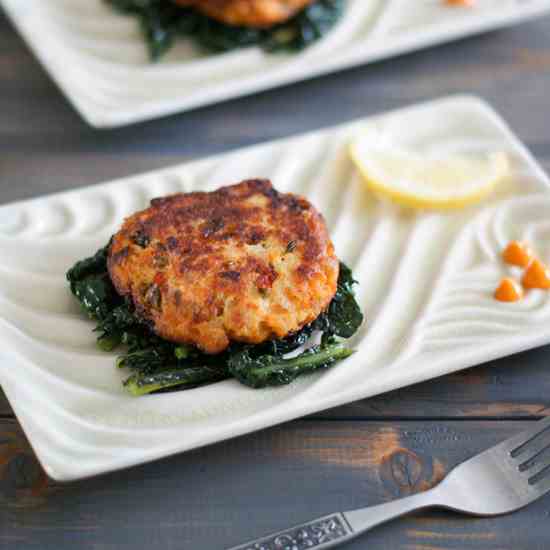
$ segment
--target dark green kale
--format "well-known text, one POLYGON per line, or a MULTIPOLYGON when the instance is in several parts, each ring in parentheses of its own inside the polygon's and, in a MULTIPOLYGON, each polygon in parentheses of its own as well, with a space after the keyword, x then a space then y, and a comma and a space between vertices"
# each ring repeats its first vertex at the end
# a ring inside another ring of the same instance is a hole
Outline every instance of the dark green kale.
POLYGON ((216 368, 202 364, 202 366, 167 369, 159 370, 152 373, 137 373, 129 377, 124 383, 125 388, 133 395, 138 396, 169 389, 188 389, 220 381, 231 377, 225 367, 216 368))
POLYGON ((109 313, 114 303, 117 299, 117 295, 112 293, 112 286, 108 277, 100 275, 93 275, 79 281, 71 281, 71 290, 80 302, 82 307, 89 317, 98 320, 105 318, 109 313))
POLYGON ((222 380, 231 376, 250 387, 259 388, 291 383, 298 376, 328 367, 354 353, 336 341, 335 336, 349 338, 355 333, 364 319, 353 293, 354 280, 350 269, 341 263, 337 292, 328 309, 314 322, 286 338, 252 346, 234 343, 225 353, 213 356, 202 353, 195 347, 169 342, 157 336, 135 312, 132 304, 118 295, 110 279, 107 268, 108 245, 91 257, 76 263, 67 274, 71 290, 89 316, 97 322, 98 346, 108 352, 122 345, 126 346, 126 353, 118 357, 117 366, 134 372, 123 385, 135 396, 173 389, 185 389, 222 380), (296 357, 288 358, 284 356, 305 345, 315 332, 323 332, 320 345, 309 348, 296 357))
POLYGON ((299 376, 327 368, 339 361, 348 357, 354 352, 343 345, 334 341, 320 346, 311 347, 294 358, 286 359, 280 356, 272 355, 255 355, 254 350, 249 347, 229 357, 228 362, 229 372, 242 383, 253 388, 261 388, 284 385, 291 383, 299 376))
POLYGON ((93 331, 101 333, 98 339, 98 344, 101 349, 105 351, 110 351, 114 349, 123 342, 133 347, 137 347, 134 341, 143 330, 128 304, 124 303, 108 311, 93 331))
POLYGON ((173 367, 184 365, 188 366, 194 363, 202 364, 206 362, 203 358, 204 356, 195 348, 180 344, 174 344, 162 339, 151 333, 149 340, 144 342, 148 347, 138 347, 130 348, 127 354, 119 356, 116 363, 118 368, 126 368, 144 373, 150 373, 160 368, 173 367))
POLYGON ((77 298, 85 311, 90 317, 97 320, 101 320, 105 318, 113 308, 117 306, 121 301, 112 284, 108 275, 107 268, 107 255, 109 244, 107 246, 98 250, 95 255, 91 257, 78 262, 67 272, 67 278, 70 283, 70 287, 72 292, 77 298))
POLYGON ((364 317, 356 300, 353 287, 357 283, 353 278, 352 271, 341 261, 337 291, 326 312, 319 317, 314 323, 316 329, 326 333, 344 338, 351 338, 357 331, 363 322, 364 317))
POLYGON ((178 362, 172 346, 168 345, 158 345, 156 346, 129 352, 118 357, 116 364, 118 368, 127 368, 133 370, 138 371, 142 374, 148 374, 153 372, 158 369, 173 366, 178 362))
POLYGON ((314 324, 310 324, 299 331, 292 334, 283 339, 269 341, 265 343, 254 346, 263 354, 267 354, 277 356, 282 356, 294 351, 305 344, 312 335, 315 330, 314 324))
POLYGON ((107 270, 107 260, 110 243, 109 243, 104 247, 99 249, 93 256, 77 262, 67 273, 67 278, 69 282, 79 281, 91 276, 104 274, 107 270))
POLYGON ((107 258, 110 243, 101 249, 93 256, 78 262, 67 272, 71 290, 89 317, 97 321, 95 331, 100 333, 98 340, 99 347, 106 351, 110 351, 122 343, 126 344, 131 348, 137 349, 151 345, 152 332, 137 317, 130 306, 116 291, 109 276, 107 268, 107 258))
POLYGON ((288 21, 268 29, 260 29, 228 25, 214 20, 192 8, 185 8, 176 5, 170 0, 104 0, 121 12, 130 14, 138 18, 152 58, 156 61, 170 48, 178 37, 190 37, 205 49, 216 52, 230 51, 239 48, 257 45, 268 51, 300 51, 322 37, 335 25, 342 15, 345 0, 317 0, 288 21))

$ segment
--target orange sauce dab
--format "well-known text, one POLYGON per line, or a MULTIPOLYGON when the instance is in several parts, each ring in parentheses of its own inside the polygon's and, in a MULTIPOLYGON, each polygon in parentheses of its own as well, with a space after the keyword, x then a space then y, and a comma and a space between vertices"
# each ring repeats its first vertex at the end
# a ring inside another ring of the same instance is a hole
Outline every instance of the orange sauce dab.
POLYGON ((527 268, 533 259, 534 255, 532 251, 526 243, 515 241, 511 241, 507 246, 502 255, 504 261, 508 264, 518 266, 523 268, 527 268))
POLYGON ((520 285, 513 279, 508 277, 502 279, 499 286, 495 292, 495 299, 502 302, 516 302, 520 300, 523 296, 523 291, 520 285))
POLYGON ((523 287, 526 289, 537 289, 550 290, 550 271, 546 265, 541 261, 535 258, 529 265, 524 274, 522 281, 523 287))

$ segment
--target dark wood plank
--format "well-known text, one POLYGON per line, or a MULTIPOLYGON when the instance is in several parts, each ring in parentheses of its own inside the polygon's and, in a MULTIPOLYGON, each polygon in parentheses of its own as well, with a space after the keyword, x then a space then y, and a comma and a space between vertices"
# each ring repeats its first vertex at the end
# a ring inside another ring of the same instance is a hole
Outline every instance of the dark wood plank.
MULTIPOLYGON (((217 550, 334 511, 375 504, 429 488, 439 481, 453 466, 474 454, 514 434, 533 422, 351 422, 301 421, 155 463, 89 480, 67 484, 56 484, 46 479, 14 421, 2 420, 0 425, 0 546, 7 548, 16 543, 18 550, 69 548, 74 538, 81 549, 148 548, 217 550)), ((348 548, 428 550, 442 548, 517 550, 521 548, 541 549, 550 547, 550 531, 546 528, 550 496, 522 511, 499 519, 467 519, 454 514, 440 512, 423 513, 383 527, 348 548)))
MULTIPOLYGON (((481 418, 539 418, 550 414, 550 371, 547 367, 550 363, 550 346, 546 346, 461 372, 372 398, 353 403, 314 415, 309 418, 342 419, 380 419, 481 418)), ((3 394, 0 391, 0 416, 11 415, 11 410, 3 394)))

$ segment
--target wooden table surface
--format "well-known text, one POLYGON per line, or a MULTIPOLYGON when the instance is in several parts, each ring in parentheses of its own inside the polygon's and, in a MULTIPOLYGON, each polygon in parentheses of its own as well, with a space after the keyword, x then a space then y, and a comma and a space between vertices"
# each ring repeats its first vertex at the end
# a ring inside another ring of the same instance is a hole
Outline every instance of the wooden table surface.
MULTIPOLYGON (((369 400, 362 401, 232 441, 132 469, 80 482, 60 485, 45 478, 5 399, 0 397, 0 548, 22 550, 111 549, 217 550, 329 512, 378 503, 430 487, 458 462, 514 433, 550 412, 550 351, 547 347, 369 400)), ((434 49, 137 126, 107 131, 93 130, 79 119, 0 11, 0 203, 98 183, 103 180, 171 165, 188 159, 334 124, 442 95, 465 91, 483 96, 497 107, 544 166, 550 169, 550 18, 434 49)), ((498 519, 466 519, 450 513, 422 513, 377 529, 347 548, 427 550, 453 549, 546 550, 550 547, 550 495, 521 512, 498 519)))

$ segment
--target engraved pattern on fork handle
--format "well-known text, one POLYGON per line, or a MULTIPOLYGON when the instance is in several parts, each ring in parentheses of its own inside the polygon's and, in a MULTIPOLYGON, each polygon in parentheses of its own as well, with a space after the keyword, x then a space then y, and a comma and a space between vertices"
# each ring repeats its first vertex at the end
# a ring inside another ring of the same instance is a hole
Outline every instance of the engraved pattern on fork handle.
POLYGON ((332 548, 354 538, 355 534, 341 512, 317 519, 305 524, 261 538, 229 550, 307 550, 311 549, 322 550, 332 548))
POLYGON ((228 550, 324 550, 336 547, 355 538, 376 526, 416 510, 437 506, 441 504, 439 491, 437 487, 428 491, 378 505, 325 516, 304 524, 260 538, 240 546, 234 547, 228 550))

